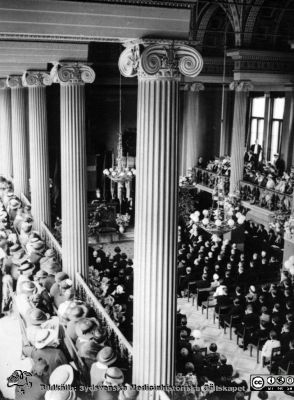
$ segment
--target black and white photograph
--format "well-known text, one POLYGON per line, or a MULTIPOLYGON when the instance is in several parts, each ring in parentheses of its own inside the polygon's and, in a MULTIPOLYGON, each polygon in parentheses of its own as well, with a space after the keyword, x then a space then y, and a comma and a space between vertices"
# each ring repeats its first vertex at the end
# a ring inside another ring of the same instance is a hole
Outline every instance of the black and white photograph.
POLYGON ((294 396, 294 0, 0 0, 0 400, 286 400, 294 396))

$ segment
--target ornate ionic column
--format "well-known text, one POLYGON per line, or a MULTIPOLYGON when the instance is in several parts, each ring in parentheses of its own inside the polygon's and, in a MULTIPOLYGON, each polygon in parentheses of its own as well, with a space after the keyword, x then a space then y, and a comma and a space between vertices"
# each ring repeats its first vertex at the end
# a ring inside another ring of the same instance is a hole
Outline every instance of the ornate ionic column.
MULTIPOLYGON (((134 355, 133 362, 133 383, 140 385, 145 384, 172 384, 174 380, 175 352, 176 281, 177 237, 178 149, 178 108, 179 82, 181 74, 192 77, 200 73, 203 63, 201 56, 196 50, 186 45, 164 43, 147 46, 141 53, 137 46, 127 48, 120 56, 119 67, 122 74, 127 77, 138 76, 137 137, 136 168, 136 200, 134 248, 135 252, 133 338, 134 355)), ((142 391, 141 396, 146 398, 155 394, 142 391)))
POLYGON ((183 104, 182 127, 180 132, 179 155, 179 175, 185 176, 188 170, 190 170, 196 165, 198 157, 201 157, 201 145, 204 145, 204 139, 201 135, 199 120, 200 118, 199 112, 200 100, 200 91, 204 91, 204 85, 199 82, 187 83, 183 86, 184 95, 183 104))
POLYGON ((29 105, 29 138, 30 160, 31 195, 32 213, 34 220, 35 228, 41 232, 41 221, 45 222, 49 227, 51 223, 50 214, 49 176, 49 154, 48 143, 47 120, 46 97, 46 86, 52 84, 52 79, 48 73, 38 71, 24 72, 23 79, 23 85, 28 87, 29 105))
POLYGON ((75 63, 73 64, 55 65, 51 73, 54 81, 60 83, 61 123, 61 190, 62 212, 62 245, 63 269, 70 275, 71 279, 75 280, 75 273, 78 272, 87 280, 88 272, 88 235, 87 212, 86 157, 86 138, 85 115, 85 83, 92 83, 95 78, 95 72, 88 66, 75 63))
POLYGON ((235 91, 234 113, 233 122, 232 138, 231 155, 231 165, 230 188, 230 192, 232 193, 239 189, 239 183, 243 176, 244 162, 245 144, 246 124, 247 102, 248 92, 253 89, 253 84, 249 81, 233 81, 230 85, 230 89, 235 91))
POLYGON ((12 179, 13 171, 12 145, 11 120, 11 97, 10 90, 7 85, 7 81, 5 77, 5 79, 0 79, 0 164, 1 166, 0 173, 8 179, 12 179))
POLYGON ((12 133, 12 143, 13 165, 13 175, 14 191, 18 197, 22 193, 27 196, 29 195, 29 171, 28 148, 27 122, 26 115, 26 103, 27 95, 26 90, 23 86, 21 76, 11 76, 7 78, 7 83, 11 90, 11 111, 12 133))

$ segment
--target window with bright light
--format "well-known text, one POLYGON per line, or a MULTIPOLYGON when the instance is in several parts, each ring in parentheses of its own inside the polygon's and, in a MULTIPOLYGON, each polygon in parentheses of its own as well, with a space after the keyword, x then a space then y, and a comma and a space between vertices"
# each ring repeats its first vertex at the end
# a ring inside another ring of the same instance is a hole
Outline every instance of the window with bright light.
POLYGON ((282 130, 283 119, 285 102, 285 97, 280 97, 282 98, 276 98, 272 99, 272 109, 271 130, 270 154, 270 160, 273 160, 274 153, 275 154, 280 152, 280 146, 282 130))
POLYGON ((281 140, 285 102, 285 97, 258 96, 251 98, 250 118, 249 121, 249 136, 247 140, 248 149, 257 142, 262 147, 262 151, 261 157, 268 161, 272 161, 275 153, 280 153, 281 140))
POLYGON ((250 141, 249 146, 256 144, 256 139, 261 146, 262 146, 263 142, 264 128, 264 124, 265 104, 265 97, 255 97, 252 99, 251 108, 250 131, 250 141))

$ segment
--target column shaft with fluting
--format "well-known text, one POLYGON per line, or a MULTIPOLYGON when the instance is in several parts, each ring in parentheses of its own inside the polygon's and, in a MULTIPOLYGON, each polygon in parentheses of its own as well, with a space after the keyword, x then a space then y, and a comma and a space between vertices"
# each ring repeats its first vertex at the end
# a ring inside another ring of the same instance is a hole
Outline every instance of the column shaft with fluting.
MULTIPOLYGON (((136 198, 134 248, 134 269, 133 364, 133 384, 173 384, 175 376, 176 288, 177 240, 178 154, 178 110, 179 82, 181 74, 196 76, 202 70, 202 59, 197 51, 187 46, 181 46, 174 44, 156 44, 146 47, 141 54, 138 47, 128 47, 120 56, 119 67, 122 74, 127 77, 138 75, 138 96, 136 170, 136 198)), ((155 398, 155 392, 142 391, 141 398, 155 398)))
POLYGON ((41 232, 41 222, 45 222, 50 227, 51 223, 50 214, 49 174, 49 160, 48 137, 47 119, 46 98, 46 82, 51 83, 49 75, 44 72, 26 72, 23 77, 23 83, 28 86, 29 106, 29 139, 30 159, 31 191, 31 197, 32 213, 34 220, 35 228, 41 232))
POLYGON ((180 141, 179 148, 180 152, 179 157, 179 173, 181 176, 185 176, 189 170, 196 166, 198 158, 204 154, 201 154, 203 138, 201 134, 199 121, 200 119, 199 111, 200 101, 200 91, 204 90, 204 84, 197 82, 184 84, 183 105, 182 128, 180 134, 180 141))
POLYGON ((13 173, 12 143, 11 120, 11 95, 10 90, 7 85, 6 79, 1 79, 0 82, 0 155, 1 159, 0 162, 1 168, 0 172, 5 178, 12 179, 13 173))
POLYGON ((27 123, 26 107, 27 97, 26 89, 22 85, 21 77, 16 77, 12 76, 7 79, 8 84, 11 89, 11 111, 12 133, 12 143, 13 165, 13 175, 14 191, 19 197, 22 192, 26 196, 29 196, 29 171, 28 146, 27 123))
POLYGON ((238 82, 234 81, 230 86, 231 89, 235 89, 234 115, 233 118, 232 144, 231 149, 231 164, 230 187, 230 193, 234 193, 234 192, 239 190, 239 181, 243 179, 244 159, 245 146, 246 124, 247 104, 248 92, 252 86, 248 81, 242 81, 238 82))
POLYGON ((137 170, 135 237, 134 241, 136 270, 134 284, 134 341, 133 382, 137 384, 171 384, 174 378, 176 293, 177 216, 178 168, 177 164, 178 150, 178 82, 174 80, 139 80, 138 107, 137 170))
POLYGON ((87 66, 83 66, 76 64, 57 65, 53 73, 54 80, 60 83, 61 125, 61 190, 62 212, 62 246, 63 268, 74 281, 76 272, 79 272, 87 281, 88 273, 88 232, 87 211, 86 158, 86 137, 85 114, 85 87, 84 83, 93 82, 95 76, 94 72, 87 66))

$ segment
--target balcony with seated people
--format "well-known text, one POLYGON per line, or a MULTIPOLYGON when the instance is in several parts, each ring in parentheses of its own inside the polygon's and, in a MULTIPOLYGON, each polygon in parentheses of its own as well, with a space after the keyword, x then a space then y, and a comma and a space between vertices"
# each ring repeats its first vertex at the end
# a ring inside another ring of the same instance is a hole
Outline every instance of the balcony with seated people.
POLYGON ((211 194, 220 178, 222 179, 224 186, 225 195, 229 193, 230 169, 230 157, 222 157, 211 160, 206 164, 201 156, 193 170, 193 178, 195 182, 197 188, 207 191, 211 194))
MULTIPOLYGON (((7 376, 11 375, 12 384, 6 387, 5 377, 1 376, 0 387, 4 394, 11 398, 14 391, 16 398, 43 398, 46 392, 46 399, 55 399, 58 394, 43 385, 68 384, 76 387, 102 384, 114 386, 131 382, 132 360, 132 347, 120 330, 126 311, 125 302, 127 295, 118 290, 110 290, 112 286, 112 278, 103 284, 108 291, 113 303, 106 309, 95 296, 82 276, 76 272, 75 284, 70 276, 62 270, 62 248, 50 231, 46 224, 42 224, 42 232, 34 231, 29 201, 22 196, 22 200, 14 194, 10 183, 1 178, 0 222, 2 259, 5 266, 2 281, 3 286, 2 317, 0 321, 5 330, 11 322, 11 316, 15 314, 20 328, 14 328, 15 333, 19 332, 22 338, 14 337, 20 345, 18 354, 13 353, 13 364, 8 362, 9 355, 2 345, 1 350, 1 357, 10 366, 6 372, 7 376), (17 371, 13 372, 16 365, 20 365, 21 359, 26 360, 27 380, 33 384, 23 387, 13 385, 22 378, 17 371)), ((114 256, 120 271, 127 268, 123 257, 117 252, 114 256)), ((68 391, 67 395, 69 399, 90 398, 78 391, 68 391)), ((119 275, 121 288, 123 285, 125 276, 119 275)), ((92 395, 97 398, 99 390, 92 395)))

